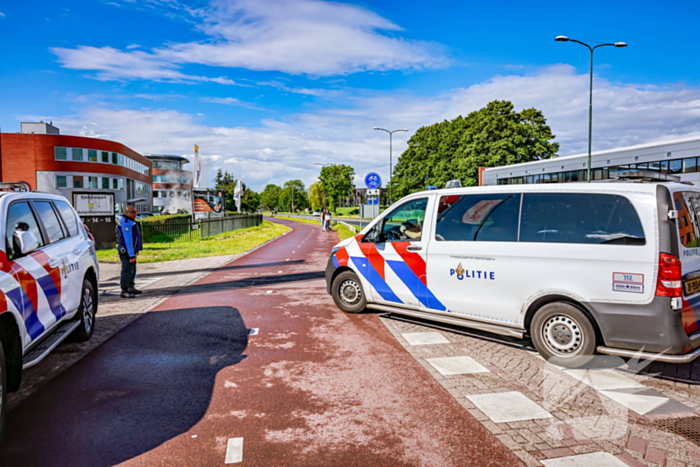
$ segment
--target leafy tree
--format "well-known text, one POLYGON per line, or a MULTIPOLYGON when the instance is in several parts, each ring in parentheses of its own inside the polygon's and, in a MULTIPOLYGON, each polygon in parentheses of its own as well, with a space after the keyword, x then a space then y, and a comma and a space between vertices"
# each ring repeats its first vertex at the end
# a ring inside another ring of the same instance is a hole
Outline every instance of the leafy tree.
POLYGON ((242 190, 243 190, 241 198, 241 211, 257 211, 261 204, 261 195, 247 187, 243 182, 242 185, 242 190))
POLYGON ((278 209, 279 196, 281 190, 279 186, 272 184, 268 184, 265 188, 261 194, 261 202, 264 208, 269 210, 278 209))
POLYGON ((226 207, 230 210, 235 209, 235 203, 233 197, 237 181, 234 176, 227 171, 223 172, 219 167, 214 182, 216 191, 224 191, 225 203, 226 207))
POLYGON ((478 167, 493 167, 556 157, 560 144, 551 141, 555 138, 541 111, 533 108, 515 112, 512 102, 495 100, 490 102, 487 106, 464 117, 460 116, 450 121, 439 122, 419 129, 409 140, 407 149, 400 157, 394 169, 393 178, 394 200, 423 189, 430 184, 442 189, 448 180, 459 179, 465 187, 478 185, 478 167))
POLYGON ((284 184, 279 196, 279 203, 280 209, 284 209, 286 211, 292 211, 292 189, 293 191, 293 197, 294 207, 296 210, 308 208, 308 196, 303 183, 301 180, 290 180, 284 184))
POLYGON ((321 210, 324 204, 323 190, 322 186, 320 182, 316 182, 309 187, 309 201, 310 207, 314 210, 321 210))
POLYGON ((335 213, 337 207, 338 201, 344 199, 351 194, 353 177, 354 177, 354 169, 350 166, 342 164, 331 164, 323 167, 320 174, 319 179, 324 188, 329 206, 335 213))

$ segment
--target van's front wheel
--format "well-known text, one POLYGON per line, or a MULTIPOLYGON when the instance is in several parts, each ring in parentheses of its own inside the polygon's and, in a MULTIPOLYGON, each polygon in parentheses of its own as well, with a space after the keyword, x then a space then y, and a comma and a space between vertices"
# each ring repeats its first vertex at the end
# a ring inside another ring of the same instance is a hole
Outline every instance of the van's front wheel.
POLYGON ((364 311, 367 303, 365 294, 359 279, 355 273, 351 271, 346 271, 339 274, 334 280, 332 286, 332 296, 337 306, 343 311, 347 313, 358 313, 364 311))
POLYGON ((593 356, 596 346, 596 337, 594 328, 587 316, 578 308, 571 304, 563 302, 554 302, 543 306, 535 313, 530 326, 530 333, 535 347, 545 360, 555 365, 571 368, 580 366, 588 362, 593 356))

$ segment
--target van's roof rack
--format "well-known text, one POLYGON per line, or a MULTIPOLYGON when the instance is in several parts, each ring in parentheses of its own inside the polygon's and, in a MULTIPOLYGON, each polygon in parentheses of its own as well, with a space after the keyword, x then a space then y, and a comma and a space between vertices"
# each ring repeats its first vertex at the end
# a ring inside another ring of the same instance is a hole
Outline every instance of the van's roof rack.
POLYGON ((22 181, 16 182, 0 182, 0 192, 32 192, 32 187, 28 182, 22 181))
POLYGON ((615 181, 648 182, 680 182, 681 180, 679 176, 666 174, 644 170, 635 169, 633 170, 626 170, 610 171, 610 177, 615 181))

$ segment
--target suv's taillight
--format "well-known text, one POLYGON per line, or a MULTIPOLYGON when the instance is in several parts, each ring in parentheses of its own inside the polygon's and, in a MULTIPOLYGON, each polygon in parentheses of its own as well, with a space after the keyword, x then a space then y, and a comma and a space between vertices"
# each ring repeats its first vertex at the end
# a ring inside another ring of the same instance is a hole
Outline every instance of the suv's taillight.
POLYGON ((681 262, 679 259, 669 254, 661 253, 659 259, 658 282, 657 280, 656 296, 669 297, 682 297, 681 262))

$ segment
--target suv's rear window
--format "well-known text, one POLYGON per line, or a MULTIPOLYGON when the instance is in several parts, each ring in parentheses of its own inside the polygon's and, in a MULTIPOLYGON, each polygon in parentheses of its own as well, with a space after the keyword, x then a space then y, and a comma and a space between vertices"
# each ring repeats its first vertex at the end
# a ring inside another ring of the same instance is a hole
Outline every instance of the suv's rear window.
POLYGON ((674 202, 675 208, 678 212, 678 219, 677 224, 682 245, 689 248, 700 246, 700 233, 698 217, 700 213, 700 193, 687 191, 685 192, 678 192, 674 193, 674 202))
POLYGON ((645 245, 644 232, 636 210, 628 199, 622 196, 606 194, 562 193, 525 193, 523 199, 520 235, 520 242, 580 243, 587 244, 612 244, 645 245))

